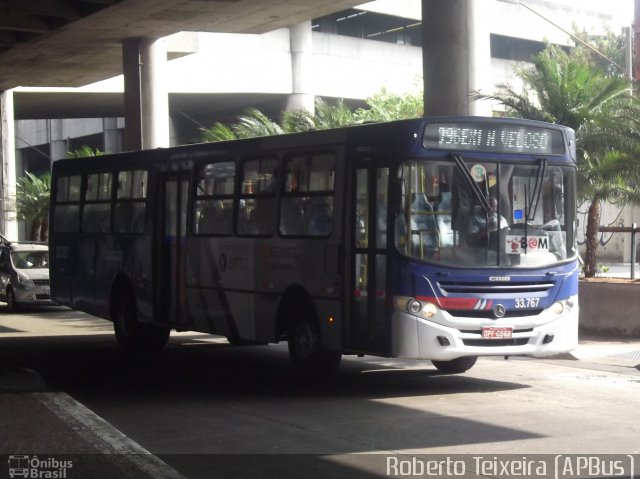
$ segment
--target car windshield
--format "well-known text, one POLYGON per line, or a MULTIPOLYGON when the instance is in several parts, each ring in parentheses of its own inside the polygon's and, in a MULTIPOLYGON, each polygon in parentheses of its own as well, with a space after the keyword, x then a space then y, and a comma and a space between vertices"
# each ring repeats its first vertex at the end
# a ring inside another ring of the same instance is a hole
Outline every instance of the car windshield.
POLYGON ((29 269, 48 268, 49 264, 49 255, 48 251, 13 251, 11 254, 11 259, 16 269, 29 269))
POLYGON ((574 168, 555 164, 542 158, 530 164, 499 163, 494 161, 469 161, 457 156, 449 160, 411 160, 403 162, 401 174, 405 187, 404 203, 396 219, 395 240, 397 249, 404 254, 417 259, 454 266, 491 266, 524 267, 548 265, 576 256, 574 231, 575 215, 574 168))

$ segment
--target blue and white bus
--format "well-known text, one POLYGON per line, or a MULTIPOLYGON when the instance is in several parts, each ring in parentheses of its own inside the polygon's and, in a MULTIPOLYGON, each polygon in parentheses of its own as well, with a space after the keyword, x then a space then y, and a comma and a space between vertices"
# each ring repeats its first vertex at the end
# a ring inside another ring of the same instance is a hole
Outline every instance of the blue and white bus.
POLYGON ((56 161, 53 166, 50 245, 52 298, 57 302, 111 320, 120 346, 129 349, 161 348, 167 343, 170 330, 203 332, 227 337, 231 344, 287 342, 294 367, 304 374, 317 375, 335 372, 343 354, 365 354, 401 358, 429 359, 441 372, 460 373, 472 367, 478 356, 547 356, 571 350, 578 344, 578 269, 576 242, 576 165, 574 131, 558 125, 504 118, 437 117, 259 138, 56 161))

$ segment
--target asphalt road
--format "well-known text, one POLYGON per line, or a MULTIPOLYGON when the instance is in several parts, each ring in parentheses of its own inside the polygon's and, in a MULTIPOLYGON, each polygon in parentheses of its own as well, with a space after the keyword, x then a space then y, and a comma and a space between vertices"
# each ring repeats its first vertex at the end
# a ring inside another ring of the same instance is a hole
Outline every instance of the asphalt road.
MULTIPOLYGON (((483 358, 465 375, 439 375, 430 363, 379 358, 344 358, 339 374, 327 383, 299 382, 289 364, 285 345, 232 347, 223 339, 188 333, 174 334, 166 351, 153 355, 127 355, 117 350, 110 323, 62 308, 27 311, 19 315, 8 314, 0 304, 0 454, 84 454, 93 458, 108 454, 145 458, 147 463, 134 466, 147 470, 149 477, 373 477, 406 476, 401 469, 389 469, 391 457, 407 461, 405 472, 418 472, 410 461, 423 457, 460 457, 469 464, 462 477, 502 477, 471 463, 474 457, 533 457, 537 454, 620 455, 640 455, 640 370, 640 342, 588 338, 574 356, 549 360, 483 358)), ((97 459, 93 467, 105 471, 104 477, 142 477, 130 467, 121 465, 115 473, 97 459)))

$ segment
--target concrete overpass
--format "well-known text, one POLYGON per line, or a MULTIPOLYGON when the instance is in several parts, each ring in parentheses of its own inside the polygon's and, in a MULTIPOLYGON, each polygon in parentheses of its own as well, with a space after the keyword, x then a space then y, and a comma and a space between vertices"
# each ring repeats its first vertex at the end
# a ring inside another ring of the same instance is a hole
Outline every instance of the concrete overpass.
POLYGON ((240 33, 262 33, 291 25, 362 3, 356 0, 94 0, 0 0, 0 91, 20 86, 77 87, 115 76, 123 73, 122 47, 124 40, 132 38, 159 38, 181 31, 198 31, 240 33))
MULTIPOLYGON (((295 43, 304 44, 304 28, 298 29, 302 22, 363 3, 352 0, 0 0, 0 93, 0 128, 2 163, 2 233, 14 238, 15 213, 10 201, 15 189, 15 151, 13 125, 13 96, 9 90, 18 86, 79 87, 124 73, 125 144, 128 150, 168 146, 169 133, 167 91, 163 90, 162 69, 167 57, 163 37, 182 31, 238 33, 261 33, 292 26, 291 51, 297 50, 295 43)), ((469 100, 469 91, 479 86, 476 73, 486 74, 486 70, 480 63, 489 61, 489 37, 478 18, 484 4, 482 0, 421 0, 424 21, 423 48, 425 92, 425 106, 430 114, 478 114, 469 100)))

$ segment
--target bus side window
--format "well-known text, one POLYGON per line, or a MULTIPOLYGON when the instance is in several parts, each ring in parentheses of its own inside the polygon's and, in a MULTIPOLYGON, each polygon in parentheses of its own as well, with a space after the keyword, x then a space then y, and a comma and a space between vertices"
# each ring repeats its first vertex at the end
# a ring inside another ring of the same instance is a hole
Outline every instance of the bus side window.
POLYGON ((118 175, 117 194, 117 199, 114 212, 114 231, 120 233, 144 233, 146 209, 147 172, 143 170, 131 170, 129 171, 120 171, 118 175))
POLYGON ((255 235, 264 236, 273 234, 275 226, 275 199, 278 189, 279 179, 278 160, 271 158, 261 158, 263 159, 248 160, 244 162, 243 167, 242 188, 238 213, 237 233, 241 235, 255 235))
POLYGON ((308 205, 306 215, 308 219, 307 224, 307 234, 311 236, 325 236, 331 233, 332 220, 333 214, 332 209, 332 205, 329 205, 327 199, 321 197, 313 198, 308 205))
POLYGON ((56 196, 53 228, 55 232, 78 232, 80 225, 80 199, 81 175, 69 176, 59 177, 56 184, 56 196))
POLYGON ((82 230, 85 232, 93 232, 104 233, 109 232, 110 228, 111 204, 111 189, 112 177, 111 173, 87 174, 82 221, 82 230))
POLYGON ((232 232, 233 210, 233 199, 235 176, 235 162, 231 161, 203 164, 198 171, 198 180, 196 188, 196 199, 194 203, 193 217, 194 233, 200 235, 228 235, 232 232))
POLYGON ((335 155, 327 153, 310 155, 298 155, 288 158, 285 164, 285 187, 281 201, 279 231, 282 236, 296 236, 300 235, 315 236, 327 236, 331 234, 333 221, 333 196, 335 165, 335 155))

